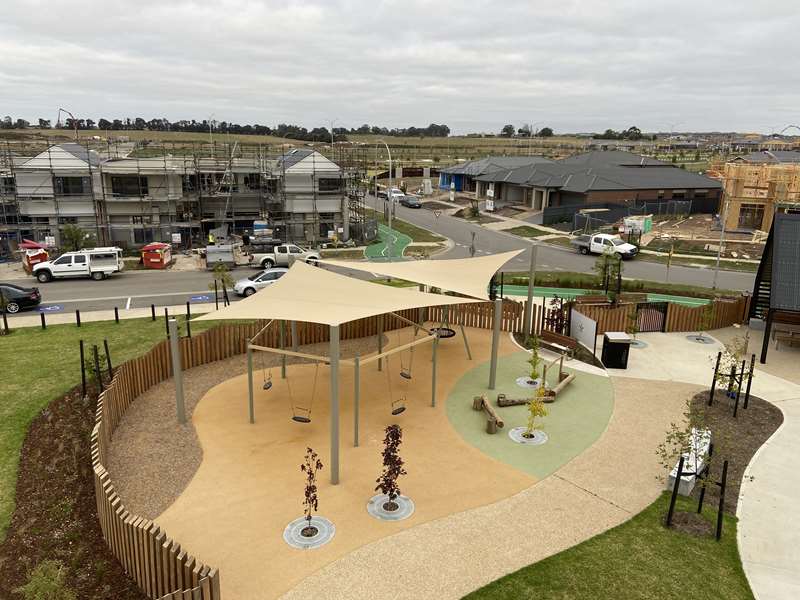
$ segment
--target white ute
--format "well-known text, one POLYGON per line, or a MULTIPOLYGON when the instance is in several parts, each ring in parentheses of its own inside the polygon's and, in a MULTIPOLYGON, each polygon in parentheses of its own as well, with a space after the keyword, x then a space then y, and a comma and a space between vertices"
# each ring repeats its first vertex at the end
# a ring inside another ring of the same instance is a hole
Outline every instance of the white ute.
POLYGON ((570 242, 580 253, 585 255, 590 253, 597 254, 601 254, 607 252, 614 254, 618 254, 622 259, 631 259, 638 253, 638 249, 635 245, 628 243, 613 235, 602 233, 587 235, 581 235, 574 239, 570 242))
POLYGON ((122 250, 117 247, 103 247, 64 253, 55 260, 42 262, 33 266, 33 274, 40 283, 46 283, 56 278, 89 277, 98 281, 104 279, 113 273, 123 270, 122 250))

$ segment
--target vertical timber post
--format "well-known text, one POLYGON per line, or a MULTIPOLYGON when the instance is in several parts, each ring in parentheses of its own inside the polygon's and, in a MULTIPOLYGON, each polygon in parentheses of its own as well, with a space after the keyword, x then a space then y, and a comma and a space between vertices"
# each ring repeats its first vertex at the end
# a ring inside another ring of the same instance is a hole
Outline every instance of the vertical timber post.
POLYGON ((684 460, 684 456, 681 454, 679 461, 676 474, 675 482, 673 486, 666 523, 667 527, 671 527, 672 520, 673 516, 679 488, 683 472, 684 460))
POLYGON ((353 370, 354 374, 354 447, 359 447, 359 428, 360 392, 360 359, 357 354, 354 358, 353 370))
POLYGON ((497 299, 494 301, 493 324, 490 370, 488 390, 494 390, 496 385, 497 366, 499 345, 500 331, 502 312, 502 299, 497 299))
POLYGON ((436 389, 437 367, 437 354, 439 338, 439 332, 438 330, 432 343, 433 344, 432 351, 432 365, 431 380, 432 384, 431 391, 431 407, 436 407, 436 389))
POLYGON ((292 350, 296 352, 298 351, 299 345, 298 335, 297 322, 293 320, 294 321, 290 321, 290 328, 291 342, 292 350))
POLYGON ((253 374, 253 351, 248 340, 246 352, 247 360, 248 388, 248 397, 249 421, 252 425, 254 422, 254 397, 253 374))
POLYGON ((178 424, 186 424, 186 418, 182 377, 182 366, 179 342, 177 322, 175 318, 170 318, 168 322, 169 339, 171 354, 173 376, 175 385, 176 403, 176 412, 178 424))
MULTIPOLYGON (((377 334, 378 338, 378 354, 381 354, 383 350, 383 342, 384 320, 384 315, 382 314, 377 316, 378 322, 378 330, 377 334)), ((378 372, 382 370, 382 358, 378 358, 377 365, 378 372)))
POLYGON ((339 325, 334 326, 330 326, 330 386, 331 408, 330 439, 331 447, 331 469, 330 482, 335 485, 339 483, 339 392, 338 388, 339 374, 339 325))

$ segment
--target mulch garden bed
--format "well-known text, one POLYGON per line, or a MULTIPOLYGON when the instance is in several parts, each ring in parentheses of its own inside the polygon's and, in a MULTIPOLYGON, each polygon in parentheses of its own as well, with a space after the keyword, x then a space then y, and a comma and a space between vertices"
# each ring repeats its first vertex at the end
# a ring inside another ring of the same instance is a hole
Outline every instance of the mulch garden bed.
POLYGON ((422 208, 430 210, 448 210, 453 209, 453 206, 439 202, 433 201, 422 202, 422 208))
MULTIPOLYGON (((772 404, 758 397, 750 396, 747 410, 743 408, 744 393, 740 398, 740 403, 736 419, 733 418, 734 400, 727 397, 724 390, 716 390, 712 407, 707 406, 710 390, 697 393, 692 399, 692 408, 704 412, 707 425, 711 430, 715 457, 712 461, 710 471, 710 480, 720 481, 723 460, 729 461, 724 510, 731 514, 735 514, 738 501, 739 491, 744 471, 755 453, 779 427, 783 421, 783 416, 780 410, 772 404)), ((716 508, 719 488, 714 485, 707 485, 704 505, 716 508)), ((698 500, 701 487, 697 485, 692 493, 693 497, 698 500)))
POLYGON ((90 436, 95 417, 96 395, 84 400, 79 385, 62 397, 53 401, 32 423, 22 446, 16 492, 16 506, 5 541, 0 545, 0 599, 20 597, 12 591, 28 581, 27 573, 44 559, 60 561, 66 574, 65 583, 80 598, 126 600, 141 600, 147 598, 127 575, 105 544, 98 522, 90 450, 90 436))

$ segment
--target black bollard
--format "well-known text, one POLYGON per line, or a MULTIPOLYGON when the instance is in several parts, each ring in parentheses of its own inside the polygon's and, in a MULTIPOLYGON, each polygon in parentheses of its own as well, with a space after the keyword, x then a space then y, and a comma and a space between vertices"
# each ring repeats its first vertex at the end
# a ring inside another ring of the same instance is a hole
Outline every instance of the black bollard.
POLYGON ((214 286, 215 304, 215 310, 219 310, 219 306, 218 287, 217 281, 215 278, 214 282, 214 286))
POLYGON ((41 326, 42 330, 45 330, 46 328, 46 324, 45 313, 41 312, 43 313, 40 313, 41 326))
POLYGON ((165 324, 166 335, 168 339, 169 337, 169 319, 168 308, 166 307, 164 308, 165 324))
POLYGON ((114 313, 115 323, 118 324, 119 324, 119 316, 118 307, 115 306, 114 309, 114 313))
POLYGON ((722 474, 720 483, 720 487, 718 511, 716 529, 716 540, 718 541, 721 539, 723 522, 723 513, 727 478, 728 462, 726 459, 723 463, 722 474))
POLYGON ((80 311, 76 309, 75 314, 76 312, 76 321, 77 327, 81 327, 80 311))
POLYGON ((190 320, 191 318, 190 303, 188 300, 186 303, 186 321, 187 335, 190 339, 191 337, 191 331, 190 320))
POLYGON ((155 305, 153 304, 151 304, 151 317, 152 321, 155 321, 156 319, 155 305))
POLYGON ((82 397, 86 397, 87 391, 86 386, 85 358, 84 343, 81 339, 79 345, 80 353, 81 373, 82 393, 82 397))

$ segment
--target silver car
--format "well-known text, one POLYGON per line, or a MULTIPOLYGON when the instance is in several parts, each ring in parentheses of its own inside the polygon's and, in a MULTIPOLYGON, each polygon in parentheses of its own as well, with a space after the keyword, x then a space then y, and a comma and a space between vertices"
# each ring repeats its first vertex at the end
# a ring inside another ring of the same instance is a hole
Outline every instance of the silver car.
POLYGON ((276 281, 289 270, 286 268, 279 267, 267 269, 247 278, 237 281, 234 286, 234 290, 239 296, 249 297, 257 291, 270 285, 276 281))

